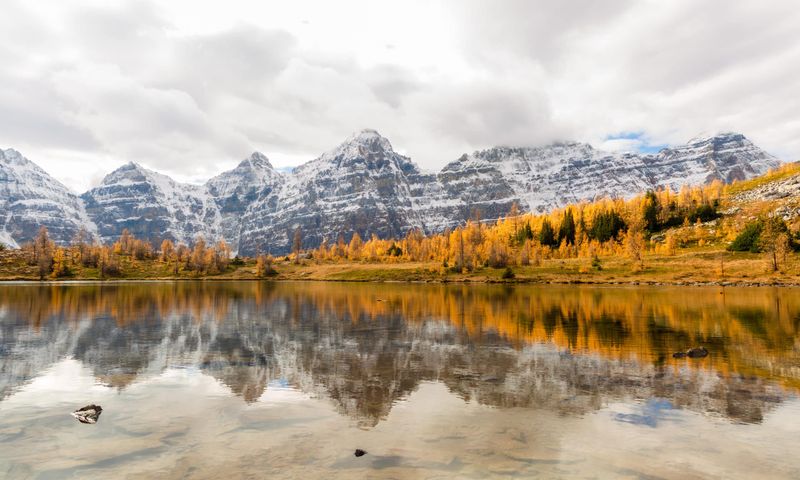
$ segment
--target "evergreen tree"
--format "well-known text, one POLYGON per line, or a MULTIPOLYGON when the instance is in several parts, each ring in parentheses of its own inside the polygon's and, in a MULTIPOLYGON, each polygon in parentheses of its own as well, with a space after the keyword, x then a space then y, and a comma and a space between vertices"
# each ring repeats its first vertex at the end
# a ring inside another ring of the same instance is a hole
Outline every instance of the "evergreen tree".
POLYGON ((524 244, 526 240, 530 240, 534 238, 534 234, 530 224, 526 222, 523 227, 519 229, 516 233, 515 238, 517 244, 520 245, 524 244))
POLYGON ((593 219, 591 228, 589 231, 589 237, 602 243, 618 236, 619 232, 625 229, 625 223, 619 214, 616 211, 611 210, 597 213, 593 219))
POLYGON ((658 231, 659 229, 658 215, 659 209, 658 199, 656 195, 652 190, 648 190, 645 195, 643 206, 643 218, 645 225, 644 224, 646 230, 651 233, 658 231))
POLYGON ((548 219, 544 218, 541 229, 539 233, 539 241, 542 245, 551 247, 552 248, 558 246, 559 242, 556 238, 554 230, 548 219))
POLYGON ((558 237, 558 241, 559 245, 562 241, 566 241, 567 244, 574 245, 575 241, 575 233, 576 229, 572 211, 570 208, 565 213, 559 228, 558 237))
POLYGON ((387 251, 387 255, 397 257, 402 256, 403 252, 401 247, 397 246, 394 242, 392 244, 387 251))

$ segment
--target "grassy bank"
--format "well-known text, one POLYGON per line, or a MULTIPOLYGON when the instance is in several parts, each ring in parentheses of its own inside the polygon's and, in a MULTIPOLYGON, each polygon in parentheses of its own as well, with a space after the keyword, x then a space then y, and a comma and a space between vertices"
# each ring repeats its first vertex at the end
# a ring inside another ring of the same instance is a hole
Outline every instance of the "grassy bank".
MULTIPOLYGON (((275 280, 353 281, 366 282, 506 282, 511 283, 676 284, 800 285, 800 261, 795 254, 790 254, 778 272, 772 272, 765 255, 743 252, 728 252, 717 247, 696 247, 681 250, 675 255, 646 254, 642 264, 635 264, 625 257, 600 257, 598 263, 585 258, 559 259, 544 259, 539 266, 516 266, 510 268, 513 279, 505 269, 482 267, 469 271, 455 272, 439 264, 414 262, 384 263, 295 261, 281 260, 274 264, 276 274, 267 278, 275 280)), ((49 281, 92 280, 193 280, 202 279, 225 280, 244 280, 257 279, 255 260, 246 260, 240 265, 229 265, 224 272, 211 275, 180 269, 176 276, 173 267, 156 260, 137 261, 126 257, 122 261, 119 275, 101 277, 98 268, 75 267, 69 275, 56 279, 44 278, 49 281)), ((37 266, 28 264, 20 251, 5 251, 0 256, 0 280, 15 280, 38 281, 37 266)))

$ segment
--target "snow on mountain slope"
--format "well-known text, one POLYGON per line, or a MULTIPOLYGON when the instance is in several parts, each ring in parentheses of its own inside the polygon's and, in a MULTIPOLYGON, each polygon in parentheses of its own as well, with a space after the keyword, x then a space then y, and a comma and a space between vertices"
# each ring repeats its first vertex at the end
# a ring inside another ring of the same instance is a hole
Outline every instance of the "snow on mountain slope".
POLYGON ((255 200, 254 194, 258 194, 265 184, 281 183, 284 175, 274 169, 266 156, 259 152, 254 152, 251 156, 245 159, 235 168, 210 179, 206 184, 210 193, 221 201, 225 210, 231 210, 235 206, 226 204, 233 201, 237 205, 245 204, 249 201, 255 200))
POLYGON ((568 142, 533 148, 496 147, 461 156, 436 174, 422 172, 409 158, 394 152, 390 141, 373 130, 362 130, 328 152, 286 174, 275 170, 266 157, 257 151, 233 169, 209 180, 205 185, 187 185, 130 162, 107 176, 100 185, 78 198, 39 168, 12 150, 3 151, 0 173, 0 241, 13 245, 31 239, 40 224, 47 225, 58 241, 66 242, 82 224, 108 242, 116 240, 124 228, 156 245, 164 238, 191 244, 200 234, 208 240, 226 239, 239 254, 252 255, 258 252, 285 253, 291 249, 293 234, 298 227, 302 231, 303 247, 317 247, 325 238, 332 244, 340 235, 348 242, 356 231, 363 237, 400 237, 415 227, 430 233, 460 224, 468 218, 492 219, 505 215, 516 201, 523 210, 541 211, 603 196, 627 197, 648 189, 667 185, 677 191, 682 185, 752 178, 780 165, 779 160, 763 151, 740 134, 730 133, 695 139, 685 145, 665 149, 654 155, 600 151, 586 144, 568 142))
POLYGON ((241 250, 246 253, 263 252, 283 253, 291 246, 294 231, 299 228, 303 233, 303 246, 316 246, 326 237, 331 243, 341 234, 348 239, 356 232, 367 238, 373 234, 383 237, 402 235, 411 228, 424 225, 425 221, 413 202, 414 194, 421 172, 410 159, 394 152, 389 141, 373 130, 364 130, 351 137, 334 149, 295 169, 280 189, 265 193, 243 217, 242 224, 241 250))
POLYGON ((570 203, 606 196, 623 196, 652 187, 648 179, 648 169, 637 155, 599 151, 586 144, 574 143, 560 143, 544 147, 532 148, 496 147, 466 155, 444 167, 438 177, 450 195, 459 197, 465 204, 473 205, 482 218, 496 218, 507 213, 514 202, 518 202, 521 209, 541 212, 570 203))
POLYGON ((147 169, 132 162, 117 169, 104 178, 100 186, 92 189, 82 195, 87 213, 97 226, 97 231, 104 242, 115 241, 125 228, 137 237, 150 240, 157 247, 162 240, 168 239, 189 244, 202 234, 208 240, 216 240, 220 235, 221 216, 214 199, 209 195, 205 186, 178 183, 167 176, 147 169))
POLYGON ((536 148, 519 148, 497 147, 467 155, 445 166, 438 178, 450 195, 458 198, 478 211, 483 218, 496 218, 505 214, 516 200, 522 209, 542 212, 571 203, 603 197, 627 197, 648 189, 668 186, 677 191, 684 185, 698 185, 717 180, 728 182, 750 178, 763 174, 779 165, 780 161, 755 146, 741 134, 724 133, 716 136, 692 140, 687 145, 665 149, 654 155, 603 152, 586 144, 574 143, 562 143, 536 148))
POLYGON ((212 178, 205 184, 210 195, 215 199, 221 218, 220 231, 224 233, 225 240, 230 243, 233 250, 238 252, 242 220, 242 216, 259 198, 268 196, 285 182, 285 176, 273 168, 267 157, 258 152, 254 152, 251 156, 242 161, 237 167, 212 178))
POLYGON ((760 149, 742 135, 737 133, 723 133, 718 135, 690 140, 686 145, 664 149, 654 156, 645 156, 643 159, 653 173, 651 180, 655 186, 669 186, 676 191, 684 184, 697 185, 719 180, 728 183, 738 180, 743 180, 761 175, 780 165, 781 161, 760 149))
POLYGON ((19 245, 13 237, 6 231, 2 231, 0 234, 0 244, 7 247, 14 248, 19 248, 19 245))
POLYGON ((91 222, 86 216, 79 198, 65 186, 50 176, 45 171, 13 149, 0 150, 0 242, 15 247, 33 239, 41 226, 47 227, 51 236, 56 242, 62 243, 69 242, 82 225, 90 231, 94 230, 91 222))

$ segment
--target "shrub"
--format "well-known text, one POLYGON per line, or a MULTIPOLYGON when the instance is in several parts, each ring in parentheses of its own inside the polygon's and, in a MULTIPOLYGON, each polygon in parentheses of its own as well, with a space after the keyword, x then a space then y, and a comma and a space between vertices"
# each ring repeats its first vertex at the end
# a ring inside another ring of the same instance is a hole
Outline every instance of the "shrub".
POLYGON ((715 207, 708 203, 704 203, 696 208, 688 217, 689 221, 694 224, 698 219, 702 222, 706 222, 714 220, 720 217, 720 215, 717 211, 715 207))
POLYGON ((277 275, 277 271, 273 268, 274 258, 270 255, 259 255, 256 260, 256 275, 261 278, 277 275))
POLYGON ((101 271, 102 275, 107 276, 113 277, 117 277, 121 275, 121 270, 120 266, 116 263, 109 263, 102 266, 101 271))
POLYGON ((797 245, 793 242, 788 228, 783 220, 777 217, 766 218, 766 220, 760 219, 754 222, 749 223, 727 248, 730 251, 748 251, 753 253, 757 253, 762 251, 763 244, 762 237, 767 222, 769 222, 769 231, 776 235, 784 232, 790 239, 789 244, 789 248, 796 249, 797 245))
POLYGON ((503 279, 514 279, 515 275, 513 271, 510 267, 508 267, 503 271, 502 278, 503 279))
POLYGON ((758 221, 747 224, 743 230, 726 249, 730 251, 749 251, 755 253, 759 251, 759 238, 763 228, 763 224, 761 221, 758 221))

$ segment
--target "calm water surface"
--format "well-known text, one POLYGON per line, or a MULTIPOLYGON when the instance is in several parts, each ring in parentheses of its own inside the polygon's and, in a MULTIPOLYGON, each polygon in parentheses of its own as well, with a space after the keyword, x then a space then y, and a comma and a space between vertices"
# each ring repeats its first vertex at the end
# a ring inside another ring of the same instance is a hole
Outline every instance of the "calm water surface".
POLYGON ((0 478, 532 478, 800 478, 800 289, 611 288, 337 284, 331 283, 156 283, 0 286, 0 478), (89 403, 99 403, 104 410, 97 425, 79 424, 68 412, 89 403), (672 352, 703 344, 712 352, 706 359, 672 359, 672 352), (353 457, 356 447, 369 451, 365 457, 353 457))

